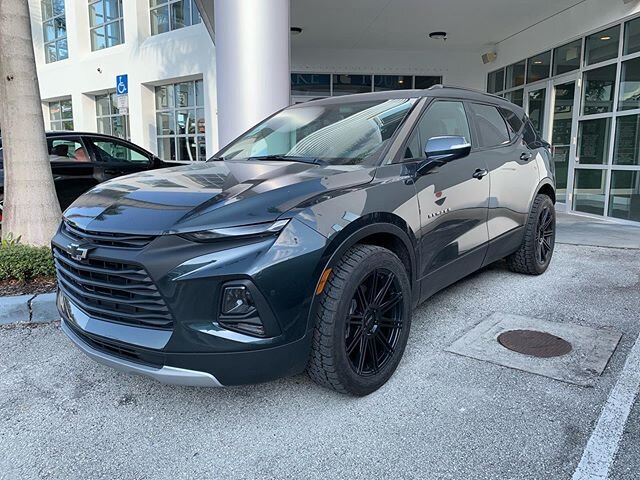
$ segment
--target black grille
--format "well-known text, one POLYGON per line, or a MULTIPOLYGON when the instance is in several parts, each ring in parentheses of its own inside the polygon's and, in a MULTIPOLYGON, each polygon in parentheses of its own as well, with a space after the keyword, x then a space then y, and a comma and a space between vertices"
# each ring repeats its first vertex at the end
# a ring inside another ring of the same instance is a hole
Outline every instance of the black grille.
POLYGON ((165 302, 145 270, 140 266, 111 261, 88 259, 77 261, 62 249, 54 247, 53 252, 59 286, 74 303, 92 317, 119 323, 164 329, 170 329, 173 325, 172 317, 165 302))
POLYGON ((143 235, 97 232, 89 231, 81 229, 67 221, 63 222, 62 231, 70 238, 79 242, 83 242, 90 241, 93 245, 98 246, 125 248, 130 248, 134 249, 143 247, 150 243, 156 237, 148 235, 143 235))

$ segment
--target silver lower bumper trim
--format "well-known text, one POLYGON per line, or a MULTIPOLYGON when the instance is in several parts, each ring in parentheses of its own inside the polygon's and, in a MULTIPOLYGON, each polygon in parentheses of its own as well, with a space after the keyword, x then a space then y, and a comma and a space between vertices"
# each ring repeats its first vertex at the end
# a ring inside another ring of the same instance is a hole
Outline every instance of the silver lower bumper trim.
POLYGON ((125 360, 105 353, 95 349, 90 346, 71 330, 63 318, 61 322, 61 327, 63 331, 73 342, 77 347, 81 349, 84 353, 97 362, 108 366, 123 372, 137 374, 148 377, 165 384, 206 387, 221 387, 222 385, 214 376, 209 373, 167 366, 156 368, 125 360))

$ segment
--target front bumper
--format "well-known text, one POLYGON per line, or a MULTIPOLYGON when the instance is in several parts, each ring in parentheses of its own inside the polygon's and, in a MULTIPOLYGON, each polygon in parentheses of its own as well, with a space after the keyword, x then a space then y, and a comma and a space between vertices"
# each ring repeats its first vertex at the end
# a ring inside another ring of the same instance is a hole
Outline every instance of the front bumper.
MULTIPOLYGON (((167 328, 151 328, 147 325, 137 325, 130 320, 124 321, 98 317, 85 310, 62 290, 59 294, 58 303, 64 330, 74 343, 96 361, 126 372, 142 374, 165 383, 202 386, 237 385, 262 382, 300 373, 306 366, 311 344, 309 314, 315 288, 322 269, 326 239, 299 222, 292 222, 277 240, 267 240, 246 244, 194 244, 176 236, 161 236, 139 250, 109 248, 98 246, 91 249, 88 259, 95 262, 118 262, 143 266, 170 310, 173 322, 167 328), (259 338, 226 329, 217 322, 221 288, 226 282, 238 279, 249 279, 260 292, 265 305, 265 318, 270 318, 273 333, 265 338, 259 338), (290 277, 301 279, 297 285, 291 286, 290 277)), ((67 249, 70 240, 61 231, 53 239, 54 248, 67 249)))
POLYGON ((131 374, 137 374, 148 377, 165 384, 205 387, 219 387, 223 385, 211 374, 204 372, 166 366, 158 368, 128 361, 113 355, 109 355, 99 350, 92 347, 75 334, 63 318, 61 325, 63 331, 81 351, 97 362, 123 372, 131 374))

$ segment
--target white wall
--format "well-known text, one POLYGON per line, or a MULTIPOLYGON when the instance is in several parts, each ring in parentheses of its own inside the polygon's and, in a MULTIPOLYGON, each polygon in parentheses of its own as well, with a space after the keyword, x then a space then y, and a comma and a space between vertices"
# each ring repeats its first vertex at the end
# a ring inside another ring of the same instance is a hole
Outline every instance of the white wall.
POLYGON ((125 42, 117 46, 93 52, 90 45, 88 6, 86 0, 66 0, 66 15, 69 55, 68 59, 49 64, 45 64, 40 4, 40 0, 29 0, 31 12, 33 37, 41 92, 45 113, 45 128, 49 128, 47 102, 56 98, 71 97, 73 101, 74 129, 96 131, 96 116, 94 95, 115 89, 115 76, 126 73, 129 77, 129 104, 132 141, 152 151, 157 153, 154 93, 153 86, 183 79, 203 78, 204 82, 207 125, 207 154, 212 155, 217 149, 217 115, 216 108, 215 51, 213 43, 203 23, 155 36, 150 35, 149 0, 123 0, 124 16, 125 42))
POLYGON ((292 50, 292 71, 304 72, 351 73, 360 73, 436 75, 442 75, 446 84, 478 89, 483 89, 485 72, 480 55, 480 50, 473 52, 461 50, 430 50, 414 51, 347 50, 313 49, 297 48, 293 45, 292 50))
POLYGON ((621 0, 587 0, 530 28, 500 43, 496 47, 498 58, 495 62, 484 67, 485 74, 494 70, 537 54, 570 41, 630 15, 640 12, 640 3, 636 1, 626 4, 621 0))

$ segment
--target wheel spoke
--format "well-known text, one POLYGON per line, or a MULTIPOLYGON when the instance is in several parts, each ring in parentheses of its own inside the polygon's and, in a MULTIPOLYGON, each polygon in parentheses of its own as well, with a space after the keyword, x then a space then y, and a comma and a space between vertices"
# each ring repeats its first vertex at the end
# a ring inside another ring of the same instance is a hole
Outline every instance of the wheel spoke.
POLYGON ((366 309, 368 305, 369 304, 363 291, 363 284, 359 285, 356 291, 357 297, 360 303, 361 311, 363 314, 366 309))
POLYGON ((378 339, 385 349, 385 351, 389 353, 389 354, 393 354, 394 353, 394 349, 392 345, 390 345, 388 340, 379 332, 376 334, 375 338, 378 339))
POLYGON ((367 340, 365 336, 363 335, 360 339, 359 346, 360 344, 359 352, 360 350, 360 356, 357 371, 358 374, 362 374, 364 370, 365 360, 366 356, 367 340))
POLYGON ((380 305, 387 295, 388 292, 395 278, 393 274, 388 274, 385 283, 376 296, 374 303, 379 304, 380 305))
POLYGON ((402 299, 402 294, 400 293, 396 293, 392 298, 380 306, 380 312, 384 314, 385 313, 400 303, 402 299))
POLYGON ((371 276, 372 277, 371 282, 371 286, 369 294, 369 304, 375 303, 378 280, 379 271, 375 269, 371 276))
POLYGON ((370 347, 372 355, 372 363, 374 371, 377 374, 379 371, 379 362, 377 349, 376 345, 375 340, 370 340, 370 347))
POLYGON ((347 355, 351 355, 360 341, 364 336, 365 331, 363 327, 359 327, 356 331, 348 346, 346 347, 347 355))
POLYGON ((360 315, 353 314, 349 316, 347 320, 348 324, 353 325, 362 325, 363 317, 364 316, 360 315))
POLYGON ((380 326, 382 327, 396 329, 401 329, 402 327, 402 323, 401 321, 393 320, 394 319, 383 317, 379 323, 380 326))

